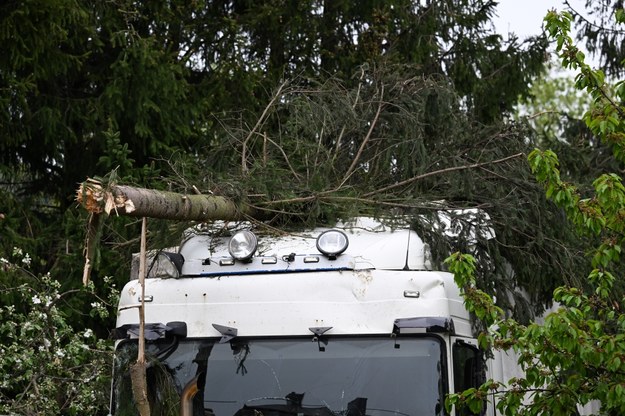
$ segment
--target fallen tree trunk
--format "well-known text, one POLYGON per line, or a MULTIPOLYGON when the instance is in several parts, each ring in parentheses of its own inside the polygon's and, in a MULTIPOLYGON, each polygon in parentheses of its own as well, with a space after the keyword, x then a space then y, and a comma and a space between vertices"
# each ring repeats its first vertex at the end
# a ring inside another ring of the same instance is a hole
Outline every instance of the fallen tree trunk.
POLYGON ((238 220, 256 216, 254 209, 243 206, 239 206, 231 200, 222 196, 194 194, 190 195, 121 185, 110 185, 105 188, 100 181, 89 179, 81 184, 77 192, 77 201, 88 211, 93 214, 99 214, 103 212, 126 216, 178 220, 210 221, 215 220, 238 220))

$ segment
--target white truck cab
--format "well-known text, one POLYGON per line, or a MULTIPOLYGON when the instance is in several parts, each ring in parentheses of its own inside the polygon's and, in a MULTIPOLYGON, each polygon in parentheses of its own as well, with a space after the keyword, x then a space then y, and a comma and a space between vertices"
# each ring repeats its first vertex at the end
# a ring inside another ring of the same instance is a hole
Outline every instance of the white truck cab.
MULTIPOLYGON (((365 217, 328 229, 319 228, 294 234, 272 235, 257 232, 243 225, 190 233, 175 252, 159 252, 148 265, 144 302, 148 393, 152 414, 176 414, 230 416, 336 415, 357 416, 426 416, 445 415, 444 402, 446 394, 479 385, 492 370, 478 350, 467 311, 451 274, 430 270, 427 245, 407 226, 392 227, 365 217)), ((130 280, 121 293, 115 334, 117 339, 111 414, 117 415, 135 414, 128 366, 136 360, 141 287, 138 280, 130 280)), ((485 414, 493 414, 492 406, 487 406, 485 414)))

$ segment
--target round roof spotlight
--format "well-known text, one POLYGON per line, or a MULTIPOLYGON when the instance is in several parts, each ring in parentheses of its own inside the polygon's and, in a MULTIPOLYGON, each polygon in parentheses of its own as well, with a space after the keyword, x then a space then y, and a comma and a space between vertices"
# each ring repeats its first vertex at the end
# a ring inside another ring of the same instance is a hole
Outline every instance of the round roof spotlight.
POLYGON ((257 238, 253 232, 246 230, 238 232, 232 236, 228 244, 228 249, 231 256, 237 260, 245 261, 250 259, 254 254, 257 248, 257 238))
POLYGON ((347 235, 341 231, 337 230, 328 230, 318 236, 316 245, 319 251, 330 259, 334 259, 348 248, 349 241, 347 235))

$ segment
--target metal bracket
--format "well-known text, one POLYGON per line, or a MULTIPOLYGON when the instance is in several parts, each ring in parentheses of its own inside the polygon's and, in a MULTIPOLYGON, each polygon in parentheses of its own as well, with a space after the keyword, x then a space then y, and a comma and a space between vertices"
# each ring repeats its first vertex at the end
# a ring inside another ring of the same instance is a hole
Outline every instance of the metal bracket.
MULTIPOLYGON (((321 336, 326 332, 333 328, 331 327, 310 327, 309 330, 315 335, 312 340, 314 343, 315 341, 318 343, 318 347, 321 352, 325 351, 325 347, 321 345, 321 336)), ((327 345, 327 340, 323 343, 327 345)))

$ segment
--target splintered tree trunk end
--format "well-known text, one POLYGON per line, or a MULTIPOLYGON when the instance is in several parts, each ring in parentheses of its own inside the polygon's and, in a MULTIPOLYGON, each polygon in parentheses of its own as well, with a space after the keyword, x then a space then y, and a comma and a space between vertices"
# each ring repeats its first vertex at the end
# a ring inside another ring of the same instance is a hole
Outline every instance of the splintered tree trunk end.
POLYGON ((103 196, 104 192, 101 184, 99 181, 89 178, 79 186, 76 196, 77 202, 85 208, 89 212, 93 214, 100 214, 103 210, 103 196))
POLYGON ((85 263, 83 273, 83 285, 86 286, 89 284, 94 261, 96 255, 97 247, 99 243, 99 234, 102 216, 100 213, 92 213, 89 219, 85 241, 84 256, 85 254, 85 263))

